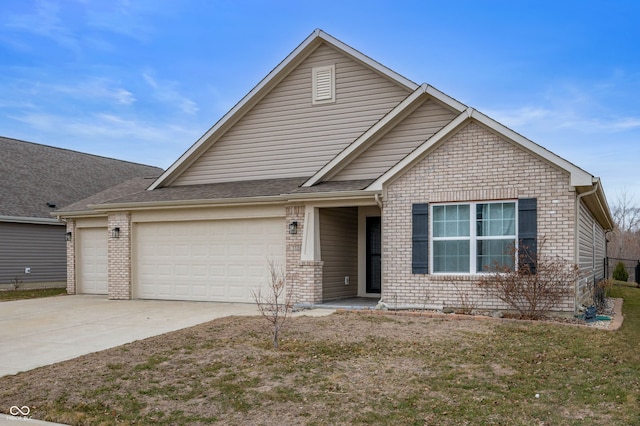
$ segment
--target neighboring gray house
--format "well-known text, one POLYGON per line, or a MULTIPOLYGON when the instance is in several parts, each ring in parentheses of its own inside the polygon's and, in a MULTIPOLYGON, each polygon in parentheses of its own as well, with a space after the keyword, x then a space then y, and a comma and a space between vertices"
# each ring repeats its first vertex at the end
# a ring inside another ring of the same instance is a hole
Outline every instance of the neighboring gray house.
POLYGON ((65 286, 67 270, 65 235, 65 224, 50 214, 58 208, 67 205, 135 177, 157 176, 163 171, 158 168, 8 138, 0 137, 0 289, 9 288, 16 279, 21 281, 25 287, 52 286, 65 286))

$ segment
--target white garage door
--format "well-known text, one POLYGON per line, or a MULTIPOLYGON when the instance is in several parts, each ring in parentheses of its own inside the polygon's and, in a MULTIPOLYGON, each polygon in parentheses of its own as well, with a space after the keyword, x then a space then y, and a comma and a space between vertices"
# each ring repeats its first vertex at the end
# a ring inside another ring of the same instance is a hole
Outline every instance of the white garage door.
POLYGON ((285 236, 283 219, 252 219, 248 220, 225 220, 193 222, 147 223, 137 224, 135 228, 135 272, 134 293, 136 297, 146 299, 247 302, 254 302, 250 291, 263 286, 267 283, 269 259, 282 264, 284 257, 285 236))
POLYGON ((108 269, 107 264, 108 260, 107 255, 107 228, 85 228, 77 230, 78 265, 77 277, 78 289, 78 293, 91 294, 108 294, 108 277, 107 273, 108 269))

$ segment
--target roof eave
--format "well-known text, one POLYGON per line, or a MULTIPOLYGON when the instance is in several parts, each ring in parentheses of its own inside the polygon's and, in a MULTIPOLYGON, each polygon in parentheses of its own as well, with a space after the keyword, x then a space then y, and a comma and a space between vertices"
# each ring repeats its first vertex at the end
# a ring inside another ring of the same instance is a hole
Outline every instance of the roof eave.
POLYGON ((594 177, 592 180, 592 185, 577 187, 576 190, 578 194, 590 191, 596 188, 596 192, 585 196, 583 200, 589 210, 606 232, 607 231, 612 230, 615 226, 614 222, 600 178, 594 177))
POLYGON ((266 196, 254 197, 232 198, 204 199, 186 200, 159 201, 111 203, 91 205, 87 206, 96 210, 93 211, 105 213, 108 212, 141 210, 164 209, 194 208, 203 207, 216 207, 234 205, 250 205, 283 203, 287 199, 280 195, 275 196, 266 196))
POLYGON ((12 216, 0 215, 0 222, 5 222, 27 224, 52 225, 61 225, 61 223, 55 218, 28 217, 16 216, 12 216))

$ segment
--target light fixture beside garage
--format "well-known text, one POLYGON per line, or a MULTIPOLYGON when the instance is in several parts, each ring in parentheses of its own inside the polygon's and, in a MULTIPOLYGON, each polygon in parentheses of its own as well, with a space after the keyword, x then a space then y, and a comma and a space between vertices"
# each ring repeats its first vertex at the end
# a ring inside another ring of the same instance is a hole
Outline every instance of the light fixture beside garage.
POLYGON ((66 242, 67 241, 71 241, 72 239, 72 232, 67 232, 65 235, 66 242))
POLYGON ((118 227, 114 227, 112 231, 112 238, 119 238, 120 236, 120 228, 118 227))
POLYGON ((297 234, 298 222, 296 221, 294 221, 289 224, 289 234, 297 234))

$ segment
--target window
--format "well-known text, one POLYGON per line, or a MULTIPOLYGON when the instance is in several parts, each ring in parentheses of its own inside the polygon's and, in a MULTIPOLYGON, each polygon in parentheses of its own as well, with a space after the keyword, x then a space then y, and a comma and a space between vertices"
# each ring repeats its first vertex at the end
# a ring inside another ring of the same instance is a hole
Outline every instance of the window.
POLYGON ((316 67, 312 68, 312 76, 313 104, 326 103, 330 103, 335 102, 335 65, 316 67))
POLYGON ((461 273, 482 272, 497 264, 514 268, 513 254, 516 238, 516 202, 493 202, 491 203, 475 203, 436 205, 432 205, 432 264, 434 273, 461 273))

